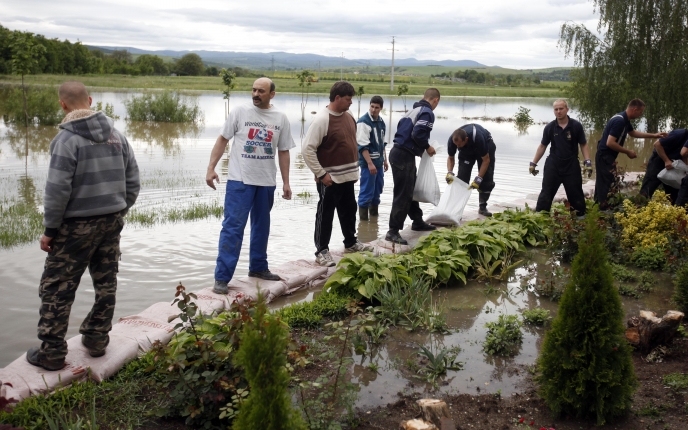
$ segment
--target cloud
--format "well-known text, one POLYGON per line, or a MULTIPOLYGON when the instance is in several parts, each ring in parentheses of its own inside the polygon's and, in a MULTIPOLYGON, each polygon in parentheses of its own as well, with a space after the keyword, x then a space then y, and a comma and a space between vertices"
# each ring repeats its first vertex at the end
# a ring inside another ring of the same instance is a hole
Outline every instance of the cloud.
POLYGON ((593 23, 595 19, 591 2, 584 0, 532 0, 528 1, 484 0, 480 2, 461 0, 436 2, 429 4, 383 0, 376 1, 350 0, 345 3, 320 0, 306 1, 301 0, 291 1, 265 0, 258 2, 201 0, 192 4, 156 1, 124 0, 117 2, 109 0, 64 0, 58 3, 41 0, 26 0, 22 2, 8 2, 0 7, 0 15, 7 17, 2 24, 7 27, 95 45, 130 46, 146 49, 253 51, 263 52, 280 51, 339 56, 344 51, 346 58, 390 58, 391 36, 397 36, 398 58, 437 59, 470 59, 487 64, 501 64, 506 61, 523 68, 544 67, 568 64, 557 48, 560 27, 565 20, 593 23))

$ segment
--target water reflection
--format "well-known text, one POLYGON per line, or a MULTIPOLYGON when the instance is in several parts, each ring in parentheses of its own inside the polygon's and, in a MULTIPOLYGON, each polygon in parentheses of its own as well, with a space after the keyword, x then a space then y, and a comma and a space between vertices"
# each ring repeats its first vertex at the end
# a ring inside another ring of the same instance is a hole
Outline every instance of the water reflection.
POLYGON ((27 158, 30 154, 34 161, 37 156, 48 152, 50 143, 55 136, 58 130, 54 127, 48 126, 33 126, 25 127, 12 125, 7 128, 5 132, 4 139, 9 145, 12 151, 17 158, 27 158))
POLYGON ((144 142, 150 145, 161 147, 165 156, 172 156, 179 155, 181 150, 179 140, 185 138, 194 140, 199 138, 204 129, 203 124, 191 123, 171 123, 149 122, 126 121, 126 130, 125 134, 130 141, 135 140, 144 142))
POLYGON ((37 207, 39 200, 33 178, 27 175, 23 175, 18 178, 18 190, 19 196, 25 205, 33 210, 37 210, 37 207))

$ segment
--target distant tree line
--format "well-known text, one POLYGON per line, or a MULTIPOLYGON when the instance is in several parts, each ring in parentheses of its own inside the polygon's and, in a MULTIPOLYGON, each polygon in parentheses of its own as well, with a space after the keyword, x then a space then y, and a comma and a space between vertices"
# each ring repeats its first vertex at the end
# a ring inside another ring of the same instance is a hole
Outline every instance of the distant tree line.
POLYGON ((452 80, 461 80, 469 83, 493 85, 531 86, 540 84, 541 80, 539 76, 533 75, 511 74, 493 74, 479 71, 472 69, 454 72, 445 72, 431 76, 432 78, 452 80))
MULTIPOLYGON (((31 37, 34 42, 44 47, 43 53, 31 70, 32 74, 44 73, 53 74, 114 74, 137 75, 168 75, 173 73, 186 76, 199 76, 204 75, 219 76, 219 68, 215 66, 207 66, 197 54, 190 53, 170 62, 156 55, 145 54, 135 56, 125 50, 114 50, 110 52, 106 52, 99 50, 91 50, 79 42, 73 43, 68 40, 49 39, 41 35, 29 33, 22 33, 31 37)), ((20 32, 10 30, 0 25, 0 74, 12 74, 12 63, 11 34, 20 32)), ((230 69, 238 76, 255 76, 252 72, 242 68, 235 67, 230 69)))

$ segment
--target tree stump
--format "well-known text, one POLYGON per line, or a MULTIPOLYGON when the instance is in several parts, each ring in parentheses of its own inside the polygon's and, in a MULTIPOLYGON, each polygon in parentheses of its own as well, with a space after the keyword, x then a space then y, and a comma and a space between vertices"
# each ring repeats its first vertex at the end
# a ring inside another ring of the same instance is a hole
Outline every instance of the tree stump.
POLYGON ((453 422, 449 416, 449 410, 446 403, 443 401, 435 399, 421 399, 416 402, 420 408, 424 420, 432 423, 438 428, 442 430, 446 428, 454 429, 455 427, 453 422))
POLYGON ((630 318, 627 323, 626 338, 632 345, 638 348, 645 354, 660 345, 667 345, 671 343, 676 335, 676 332, 681 323, 684 316, 683 312, 673 311, 668 311, 664 317, 658 318, 654 312, 648 311, 640 311, 639 316, 630 318))
POLYGON ((400 424, 400 430, 438 430, 438 428, 433 424, 425 421, 421 419, 414 419, 405 421, 400 424))

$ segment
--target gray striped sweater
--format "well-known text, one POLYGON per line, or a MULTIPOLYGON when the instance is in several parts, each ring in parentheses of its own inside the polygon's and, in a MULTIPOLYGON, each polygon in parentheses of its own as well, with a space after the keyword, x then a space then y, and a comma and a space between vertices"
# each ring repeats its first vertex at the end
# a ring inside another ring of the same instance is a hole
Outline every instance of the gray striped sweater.
POLYGON ((45 235, 51 237, 55 236, 64 219, 79 217, 88 217, 111 214, 128 210, 136 201, 140 187, 138 167, 132 149, 124 135, 115 129, 113 121, 101 112, 80 111, 71 111, 60 126, 60 131, 50 144, 50 163, 44 198, 44 217, 45 235))

